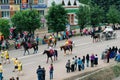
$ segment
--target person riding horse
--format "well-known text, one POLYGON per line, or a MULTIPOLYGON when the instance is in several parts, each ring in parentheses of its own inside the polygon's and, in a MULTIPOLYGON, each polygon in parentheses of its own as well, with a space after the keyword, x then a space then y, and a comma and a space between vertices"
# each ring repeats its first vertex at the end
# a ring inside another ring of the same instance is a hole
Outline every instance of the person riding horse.
POLYGON ((55 37, 55 36, 50 35, 49 39, 48 37, 48 43, 47 41, 48 45, 48 49, 49 47, 50 46, 54 46, 55 47, 57 43, 57 41, 55 37))
POLYGON ((50 55, 54 55, 54 51, 55 52, 52 46, 50 47, 49 48, 50 55))
POLYGON ((72 45, 72 41, 69 39, 68 38, 65 42, 66 49, 69 48, 67 49, 71 48, 68 46, 72 45))

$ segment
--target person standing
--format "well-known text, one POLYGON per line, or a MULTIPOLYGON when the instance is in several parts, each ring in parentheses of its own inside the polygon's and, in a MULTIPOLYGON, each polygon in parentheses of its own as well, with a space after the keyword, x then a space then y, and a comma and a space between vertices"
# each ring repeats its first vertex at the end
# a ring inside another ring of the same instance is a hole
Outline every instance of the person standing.
POLYGON ((43 80, 45 80, 45 76, 46 72, 45 68, 43 66, 43 80))
POLYGON ((96 53, 94 63, 96 67, 98 64, 98 57, 96 53))
POLYGON ((84 67, 85 61, 85 56, 83 56, 82 63, 81 68, 82 66, 82 70, 84 70, 85 66, 84 67))
POLYGON ((86 64, 88 68, 89 66, 89 54, 87 54, 86 57, 86 64))
POLYGON ((36 71, 38 78, 38 80, 43 80, 43 70, 39 64, 37 71, 36 71))
POLYGON ((75 67, 75 63, 74 56, 71 63, 71 72, 74 72, 75 67))
POLYGON ((50 76, 50 80, 54 79, 53 78, 53 73, 54 69, 53 64, 50 64, 50 69, 49 67, 50 71, 49 69, 50 76))
POLYGON ((37 45, 39 45, 39 37, 37 35, 36 40, 37 45))
POLYGON ((2 74, 3 74, 2 64, 0 62, 0 80, 4 79, 3 78, 2 74))
POLYGON ((109 63, 110 55, 110 50, 108 50, 107 53, 106 58, 107 56, 107 63, 109 63))
POLYGON ((77 56, 75 56, 75 71, 77 68, 77 56))
POLYGON ((82 71, 81 70, 82 61, 80 57, 79 57, 77 61, 78 67, 78 71, 82 71))
POLYGON ((91 56, 91 67, 94 67, 94 61, 95 57, 93 53, 91 56))
POLYGON ((68 60, 68 62, 66 64, 66 70, 67 68, 66 72, 69 73, 71 69, 70 66, 70 60, 68 60))

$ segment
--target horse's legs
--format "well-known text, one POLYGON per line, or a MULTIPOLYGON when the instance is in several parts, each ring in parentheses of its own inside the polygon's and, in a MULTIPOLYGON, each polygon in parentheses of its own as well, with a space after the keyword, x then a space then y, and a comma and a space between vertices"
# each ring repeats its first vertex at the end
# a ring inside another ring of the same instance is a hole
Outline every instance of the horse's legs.
POLYGON ((23 54, 25 57, 26 49, 24 49, 24 50, 24 54, 23 54))
POLYGON ((28 56, 30 54, 28 49, 27 48, 28 56))
POLYGON ((64 57, 66 54, 66 50, 64 50, 64 57))
POLYGON ((53 64, 53 60, 51 55, 51 60, 53 64))
POLYGON ((47 59, 46 63, 48 63, 49 57, 47 57, 47 59))

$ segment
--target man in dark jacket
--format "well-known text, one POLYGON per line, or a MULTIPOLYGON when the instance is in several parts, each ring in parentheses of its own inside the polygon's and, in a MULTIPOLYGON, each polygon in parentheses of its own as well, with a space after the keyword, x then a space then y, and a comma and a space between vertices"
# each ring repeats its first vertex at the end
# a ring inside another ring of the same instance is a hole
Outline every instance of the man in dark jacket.
POLYGON ((38 80, 43 80, 43 70, 39 64, 37 71, 36 71, 38 78, 38 80))

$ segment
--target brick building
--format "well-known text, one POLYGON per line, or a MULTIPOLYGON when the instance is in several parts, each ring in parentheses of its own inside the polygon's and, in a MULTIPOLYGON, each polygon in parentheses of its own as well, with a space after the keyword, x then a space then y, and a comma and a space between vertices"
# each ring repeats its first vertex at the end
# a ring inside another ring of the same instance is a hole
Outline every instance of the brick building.
POLYGON ((34 9, 38 10, 39 13, 43 15, 45 15, 47 6, 47 0, 0 0, 0 18, 5 17, 9 18, 13 16, 11 15, 13 15, 18 11, 28 9, 30 8, 30 3, 31 5, 31 7, 34 9))

